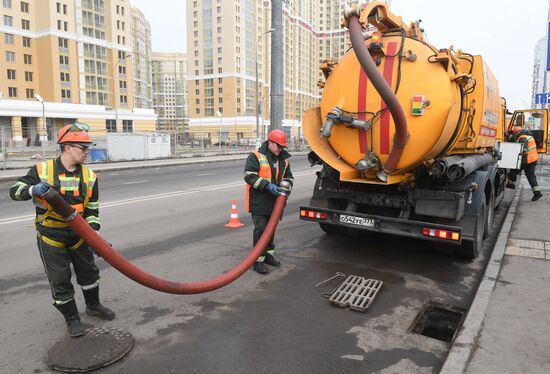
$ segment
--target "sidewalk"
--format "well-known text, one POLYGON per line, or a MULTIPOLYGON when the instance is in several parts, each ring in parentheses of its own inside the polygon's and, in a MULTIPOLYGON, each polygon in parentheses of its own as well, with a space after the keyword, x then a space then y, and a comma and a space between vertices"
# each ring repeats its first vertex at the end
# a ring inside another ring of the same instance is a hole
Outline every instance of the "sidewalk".
POLYGON ((532 193, 525 177, 522 176, 521 188, 516 189, 514 198, 481 283, 467 317, 440 373, 550 373, 550 218, 550 158, 546 155, 544 160, 540 160, 537 169, 537 179, 544 195, 538 202, 531 202, 532 193))

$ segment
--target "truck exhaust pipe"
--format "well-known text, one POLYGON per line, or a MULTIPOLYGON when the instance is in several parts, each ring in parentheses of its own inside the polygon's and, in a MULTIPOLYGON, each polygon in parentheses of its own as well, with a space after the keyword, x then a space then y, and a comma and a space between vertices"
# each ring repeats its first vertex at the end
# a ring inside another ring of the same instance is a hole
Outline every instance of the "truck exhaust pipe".
MULTIPOLYGON (((56 213, 60 214, 75 232, 92 248, 112 266, 132 280, 154 290, 172 294, 196 294, 209 292, 222 287, 234 281, 250 268, 266 247, 275 231, 282 214, 287 198, 287 194, 278 196, 270 219, 262 236, 249 254, 237 265, 232 269, 210 280, 187 283, 180 283, 167 280, 157 277, 146 272, 134 265, 122 256, 118 251, 113 248, 99 235, 92 228, 58 193, 55 189, 50 188, 43 198, 52 206, 56 213)), ((281 186, 283 190, 289 191, 289 187, 281 186)))

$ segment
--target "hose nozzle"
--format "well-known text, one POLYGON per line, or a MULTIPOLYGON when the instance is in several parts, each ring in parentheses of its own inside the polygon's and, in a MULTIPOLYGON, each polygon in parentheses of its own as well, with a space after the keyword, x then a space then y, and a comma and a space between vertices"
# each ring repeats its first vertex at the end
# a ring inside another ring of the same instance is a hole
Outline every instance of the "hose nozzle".
POLYGON ((327 114, 324 122, 320 129, 320 136, 326 138, 326 139, 330 138, 332 130, 338 119, 343 113, 341 109, 337 106, 336 106, 328 113, 327 114))

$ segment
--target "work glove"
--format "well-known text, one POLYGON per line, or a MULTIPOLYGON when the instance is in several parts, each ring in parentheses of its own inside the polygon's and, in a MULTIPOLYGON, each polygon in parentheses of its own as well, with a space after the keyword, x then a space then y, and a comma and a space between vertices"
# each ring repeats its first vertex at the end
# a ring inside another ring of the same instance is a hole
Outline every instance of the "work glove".
POLYGON ((51 187, 48 183, 45 182, 41 182, 37 184, 30 187, 29 192, 31 196, 41 197, 45 195, 46 193, 51 187))
POLYGON ((277 196, 281 195, 281 191, 282 192, 278 186, 272 183, 269 183, 266 188, 272 194, 276 196, 277 196))

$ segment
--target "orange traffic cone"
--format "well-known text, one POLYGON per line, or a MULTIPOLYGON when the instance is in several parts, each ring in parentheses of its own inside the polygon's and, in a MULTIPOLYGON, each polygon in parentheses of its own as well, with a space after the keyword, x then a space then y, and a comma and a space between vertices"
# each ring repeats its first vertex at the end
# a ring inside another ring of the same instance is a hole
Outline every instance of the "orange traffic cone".
POLYGON ((244 226, 245 225, 241 223, 238 218, 238 214, 236 204, 236 200, 234 199, 233 198, 232 203, 231 214, 229 223, 228 223, 224 225, 225 227, 234 228, 239 228, 244 226))

